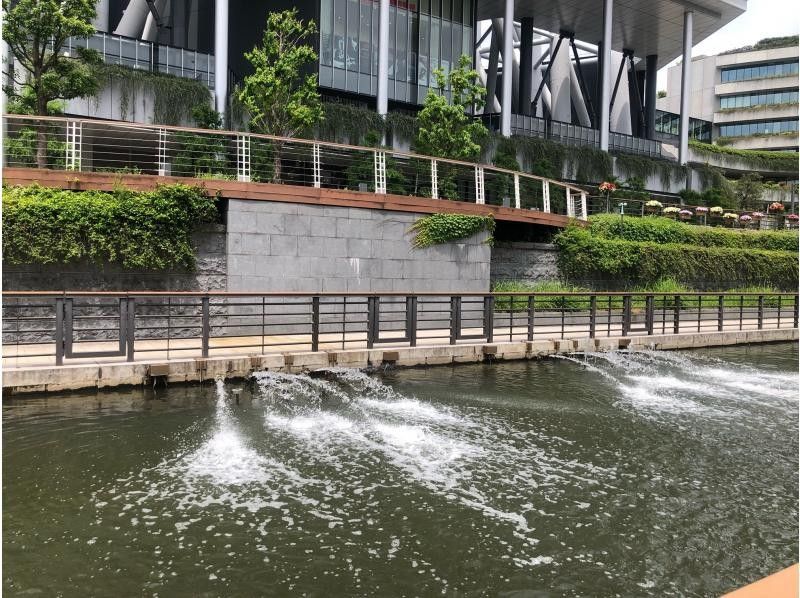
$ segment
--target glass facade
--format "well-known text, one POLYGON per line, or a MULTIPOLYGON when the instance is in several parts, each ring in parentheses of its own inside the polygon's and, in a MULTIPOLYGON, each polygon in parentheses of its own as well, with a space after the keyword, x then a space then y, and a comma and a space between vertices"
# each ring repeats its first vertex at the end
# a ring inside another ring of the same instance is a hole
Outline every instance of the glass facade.
POLYGON ((765 78, 786 76, 798 74, 798 61, 786 61, 757 65, 743 66, 724 68, 721 71, 721 83, 738 81, 742 81, 765 78))
MULTIPOLYGON (((680 129, 680 115, 674 113, 657 110, 655 122, 655 132, 664 135, 678 136, 680 129)), ((705 143, 710 143, 712 138, 712 123, 701 119, 689 118, 689 137, 705 143)))
MULTIPOLYGON (((435 84, 431 72, 439 67, 448 72, 462 54, 473 56, 473 0, 391 0, 389 19, 389 99, 416 104, 423 102, 430 86, 435 84)), ((375 96, 377 91, 378 27, 379 3, 375 0, 320 0, 320 56, 319 81, 321 86, 361 94, 375 96)))
POLYGON ((767 92, 743 94, 723 97, 720 100, 720 109, 726 109, 745 108, 755 106, 789 104, 798 102, 798 90, 784 90, 782 91, 771 91, 767 92))
POLYGON ((787 119, 783 120, 776 120, 733 124, 720 126, 720 137, 741 137, 760 134, 768 135, 773 134, 796 132, 798 131, 798 119, 787 119))

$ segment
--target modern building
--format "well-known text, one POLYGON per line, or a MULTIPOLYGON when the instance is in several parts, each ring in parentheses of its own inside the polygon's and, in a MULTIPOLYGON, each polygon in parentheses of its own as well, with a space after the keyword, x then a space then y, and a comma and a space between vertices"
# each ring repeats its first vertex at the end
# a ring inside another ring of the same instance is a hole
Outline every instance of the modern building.
MULTIPOLYGON (((747 0, 545 0, 533 3, 525 0, 303 0, 299 2, 227 0, 100 0, 97 5, 96 36, 89 40, 74 40, 102 50, 106 60, 135 68, 146 68, 203 80, 213 89, 217 110, 227 111, 230 86, 247 74, 249 66, 242 55, 259 41, 268 12, 296 6, 302 18, 318 22, 318 83, 324 95, 372 106, 383 115, 390 109, 415 110, 434 83, 432 74, 438 67, 447 72, 463 53, 471 57, 487 90, 487 104, 481 116, 505 135, 517 134, 550 137, 566 143, 659 156, 663 154, 656 128, 656 71, 680 56, 689 56, 692 47, 744 12, 747 0)), ((688 108, 677 110, 679 160, 686 163, 690 123, 688 108)), ((690 88, 692 62, 688 60, 681 76, 690 88)))
MULTIPOLYGON (((797 37, 776 39, 766 39, 751 47, 737 49, 714 56, 703 56, 692 60, 692 76, 690 100, 690 113, 692 117, 712 123, 711 136, 715 142, 739 149, 798 151, 798 69, 800 63, 797 37)), ((668 68, 666 96, 658 100, 658 107, 670 113, 680 109, 681 65, 668 68)))

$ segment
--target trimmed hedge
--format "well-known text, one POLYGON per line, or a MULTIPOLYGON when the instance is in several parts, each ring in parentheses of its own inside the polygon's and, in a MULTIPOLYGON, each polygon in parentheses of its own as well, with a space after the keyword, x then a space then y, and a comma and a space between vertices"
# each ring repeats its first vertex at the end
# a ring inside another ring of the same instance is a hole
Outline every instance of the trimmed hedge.
POLYGON ((798 232, 788 231, 757 231, 733 230, 722 228, 696 226, 661 217, 627 218, 622 219, 617 215, 599 215, 591 217, 589 229, 592 235, 603 238, 641 242, 650 242, 662 244, 678 244, 695 245, 703 247, 718 247, 788 251, 798 252, 798 232))
POLYGON ((150 192, 134 192, 120 189, 114 192, 60 190, 38 186, 5 188, 2 201, 3 249, 5 264, 64 264, 88 260, 99 264, 114 263, 130 269, 161 270, 172 268, 195 269, 195 257, 191 234, 196 224, 215 220, 217 211, 214 200, 208 197, 203 189, 178 184, 161 186, 150 192))
POLYGON ((724 247, 710 247, 654 241, 639 242, 593 236, 591 232, 577 228, 570 228, 555 237, 554 241, 559 249, 558 264, 561 272, 568 280, 577 281, 604 279, 623 279, 635 284, 651 284, 667 277, 691 285, 699 284, 720 288, 741 285, 771 286, 788 290, 796 289, 798 284, 798 257, 796 252, 724 247))

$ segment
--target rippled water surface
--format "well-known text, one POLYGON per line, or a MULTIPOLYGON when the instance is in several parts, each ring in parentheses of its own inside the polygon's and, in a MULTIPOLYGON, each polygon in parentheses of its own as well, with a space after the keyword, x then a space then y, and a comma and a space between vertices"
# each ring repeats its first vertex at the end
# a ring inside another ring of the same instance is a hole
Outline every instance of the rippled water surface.
POLYGON ((792 564, 797 554, 797 444, 798 400, 797 345, 786 344, 677 353, 613 353, 541 361, 396 371, 377 376, 338 368, 316 376, 261 374, 244 383, 171 388, 154 396, 142 390, 6 402, 3 407, 3 585, 6 595, 121 596, 498 596, 521 598, 572 596, 713 596, 792 564))

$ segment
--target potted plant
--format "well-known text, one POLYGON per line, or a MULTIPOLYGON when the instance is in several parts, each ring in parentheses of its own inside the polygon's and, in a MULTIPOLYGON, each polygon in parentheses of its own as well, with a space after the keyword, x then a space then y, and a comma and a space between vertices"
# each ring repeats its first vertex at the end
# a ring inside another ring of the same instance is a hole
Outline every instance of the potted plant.
POLYGON ((722 217, 723 221, 726 226, 733 226, 739 218, 738 214, 728 212, 730 213, 724 213, 722 217))
POLYGON ((702 222, 705 226, 707 217, 709 210, 706 206, 699 206, 695 208, 695 215, 703 220, 702 222))
POLYGON ((617 185, 613 182, 607 181, 603 181, 599 186, 599 191, 605 194, 606 200, 606 213, 610 213, 610 196, 618 189, 617 185))
POLYGON ((674 220, 680 211, 680 208, 672 206, 664 208, 662 214, 666 217, 674 220))
POLYGON ((678 212, 679 219, 683 221, 688 221, 692 219, 693 215, 694 215, 692 211, 687 209, 683 209, 678 212))
POLYGON ((760 228, 760 224, 762 220, 766 216, 761 211, 755 211, 750 213, 754 227, 756 228, 760 228))
POLYGON ((773 216, 776 228, 784 228, 784 216, 783 214, 785 209, 783 204, 780 202, 773 202, 768 206, 767 213, 768 217, 770 214, 773 216))
POLYGON ((646 213, 650 214, 654 214, 661 210, 663 206, 662 203, 656 200, 651 200, 646 202, 644 206, 646 213))
POLYGON ((750 225, 753 220, 753 219, 750 215, 746 214, 743 214, 739 216, 739 223, 745 228, 746 228, 750 225))
POLYGON ((724 211, 722 207, 718 206, 714 206, 709 209, 709 214, 713 223, 718 223, 722 218, 724 211))
POLYGON ((792 213, 787 215, 786 218, 787 223, 789 228, 796 228, 798 225, 798 221, 800 220, 800 216, 796 214, 792 213))

